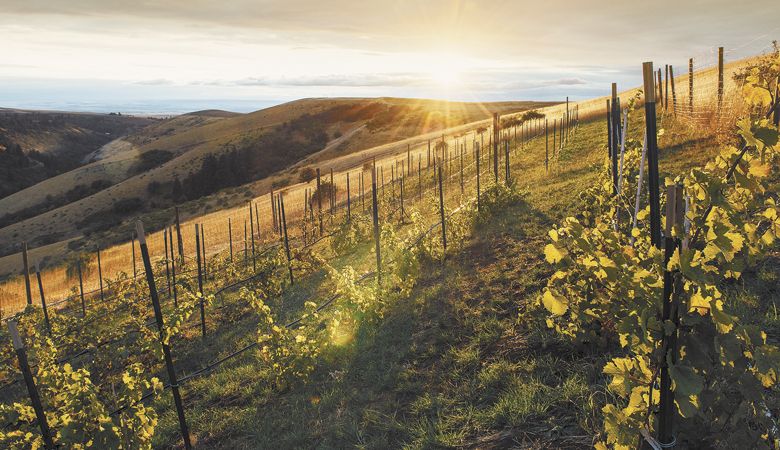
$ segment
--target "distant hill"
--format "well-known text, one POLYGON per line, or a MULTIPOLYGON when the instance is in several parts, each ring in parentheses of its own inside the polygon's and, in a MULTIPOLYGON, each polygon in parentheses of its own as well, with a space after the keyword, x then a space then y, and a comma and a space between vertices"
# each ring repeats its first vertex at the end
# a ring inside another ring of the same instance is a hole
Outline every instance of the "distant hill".
POLYGON ((110 141, 153 123, 153 119, 117 115, 27 111, 10 109, 0 109, 0 199, 49 178, 81 166, 84 156, 95 151, 110 141))
POLYGON ((315 163, 419 135, 489 118, 493 112, 507 113, 545 106, 550 103, 530 102, 470 103, 391 98, 312 98, 291 102, 247 114, 239 114, 216 110, 205 110, 152 122, 104 145, 87 156, 87 163, 0 200, 0 253, 9 253, 21 239, 40 245, 84 235, 104 234, 130 217, 162 209, 274 175, 275 185, 295 184, 297 177, 289 170, 297 170, 299 162, 315 163))

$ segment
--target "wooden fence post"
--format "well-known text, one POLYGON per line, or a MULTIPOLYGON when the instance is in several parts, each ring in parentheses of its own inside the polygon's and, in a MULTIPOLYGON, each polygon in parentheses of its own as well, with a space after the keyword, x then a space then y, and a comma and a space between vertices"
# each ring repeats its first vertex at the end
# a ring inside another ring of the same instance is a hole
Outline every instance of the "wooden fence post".
POLYGON ((166 366, 170 385, 173 396, 185 449, 190 450, 192 447, 185 417, 177 379, 172 359, 169 345, 164 338, 164 324, 158 294, 156 287, 147 245, 146 246, 145 235, 142 223, 139 221, 136 226, 136 233, 138 237, 148 285, 152 302, 166 366))
POLYGON ((373 205, 372 212, 373 228, 375 244, 377 279, 377 286, 381 286, 381 261, 380 238, 380 233, 378 219, 378 206, 377 197, 376 174, 376 164, 374 159, 372 170, 372 199, 373 205))
POLYGON ((56 448, 51 433, 38 391, 29 365, 24 345, 18 331, 16 320, 9 320, 8 324, 9 332, 25 382, 28 392, 41 432, 46 450, 52 450, 56 448))
POLYGON ((284 242, 288 265, 289 276, 291 285, 294 284, 293 270, 292 266, 290 249, 287 229, 285 209, 283 197, 282 193, 280 191, 279 196, 279 203, 283 229, 284 242))
POLYGON ((719 47, 718 50, 718 111, 720 112, 722 106, 724 91, 724 47, 719 47))
POLYGON ((669 79, 671 84, 672 98, 673 113, 676 117, 677 111, 677 100, 675 86, 673 67, 671 64, 669 67, 669 79))
POLYGON ((694 105, 694 76, 693 65, 694 61, 692 57, 689 60, 689 107, 691 119, 693 117, 694 105))
POLYGON ((661 249, 660 209, 659 178, 656 112, 656 104, 654 94, 653 65, 652 62, 644 62, 643 67, 645 98, 646 134, 647 144, 648 180, 650 215, 650 225, 651 241, 653 245, 661 249))
POLYGON ((45 297, 43 285, 39 266, 40 265, 36 264, 36 275, 39 291, 44 318, 45 325, 49 334, 51 334, 51 327, 45 297))
POLYGON ((669 67, 670 67, 667 63, 665 66, 665 89, 664 104, 664 108, 667 112, 668 110, 669 94, 669 72, 670 74, 669 67))
POLYGON ((199 225, 195 223, 196 256, 198 279, 198 286, 200 297, 199 305, 201 320, 201 326, 202 336, 204 339, 206 334, 205 315, 205 309, 203 295, 202 263, 201 258, 199 225))
POLYGON ((30 272, 28 254, 28 247, 26 242, 23 242, 22 245, 23 267, 24 273, 25 287, 27 304, 30 305, 32 304, 32 294, 31 289, 30 272))

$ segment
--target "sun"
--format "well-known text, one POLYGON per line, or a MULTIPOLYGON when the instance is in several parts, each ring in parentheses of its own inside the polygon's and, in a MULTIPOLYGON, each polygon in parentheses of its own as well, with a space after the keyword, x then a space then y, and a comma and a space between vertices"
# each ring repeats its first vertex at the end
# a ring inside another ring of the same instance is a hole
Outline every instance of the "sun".
POLYGON ((443 53, 441 54, 428 54, 426 64, 427 68, 425 72, 432 83, 441 87, 450 88, 462 83, 462 75, 464 67, 464 60, 456 55, 452 54, 443 53))

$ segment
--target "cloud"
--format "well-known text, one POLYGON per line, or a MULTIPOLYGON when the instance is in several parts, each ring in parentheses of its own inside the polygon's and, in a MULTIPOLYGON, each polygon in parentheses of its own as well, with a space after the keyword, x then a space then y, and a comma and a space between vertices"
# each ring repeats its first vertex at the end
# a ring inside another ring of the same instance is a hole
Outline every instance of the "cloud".
POLYGON ((224 85, 247 86, 287 86, 310 87, 402 87, 429 84, 431 80, 422 74, 400 73, 394 74, 389 73, 385 74, 341 74, 277 78, 267 77, 252 77, 220 83, 224 85))
POLYGON ((160 78, 157 79, 143 80, 142 80, 134 82, 133 84, 141 85, 158 86, 172 85, 175 83, 171 80, 160 78))

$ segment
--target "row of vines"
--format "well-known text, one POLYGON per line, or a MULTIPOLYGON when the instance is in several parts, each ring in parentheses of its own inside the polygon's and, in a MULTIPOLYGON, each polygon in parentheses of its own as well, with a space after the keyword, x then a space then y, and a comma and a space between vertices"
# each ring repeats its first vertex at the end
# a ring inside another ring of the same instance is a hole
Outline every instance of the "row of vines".
MULTIPOLYGON (((643 139, 626 138, 622 166, 621 186, 615 190, 608 163, 595 186, 582 194, 584 211, 576 217, 570 217, 549 232, 550 242, 545 249, 546 260, 556 268, 539 300, 539 312, 549 328, 574 343, 613 349, 612 359, 602 368, 615 399, 604 406, 604 434, 596 448, 637 448, 643 445, 656 449, 672 447, 705 448, 780 448, 778 377, 780 373, 780 348, 747 318, 741 318, 727 300, 727 294, 776 247, 780 231, 780 209, 777 189, 780 158, 777 124, 772 121, 780 72, 780 54, 777 49, 736 75, 743 83, 742 93, 749 112, 735 124, 733 143, 724 145, 717 157, 704 166, 661 180, 661 186, 681 186, 685 207, 683 220, 673 220, 673 208, 667 208, 667 242, 679 242, 667 253, 652 242, 647 201, 636 193, 643 183, 643 139), (674 404, 672 440, 656 439, 661 422, 662 371, 668 371, 674 404), (665 276, 671 287, 671 303, 664 303, 665 276)), ((674 201, 663 195, 662 202, 674 201)))

